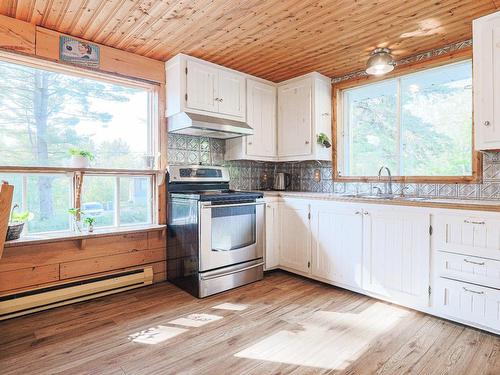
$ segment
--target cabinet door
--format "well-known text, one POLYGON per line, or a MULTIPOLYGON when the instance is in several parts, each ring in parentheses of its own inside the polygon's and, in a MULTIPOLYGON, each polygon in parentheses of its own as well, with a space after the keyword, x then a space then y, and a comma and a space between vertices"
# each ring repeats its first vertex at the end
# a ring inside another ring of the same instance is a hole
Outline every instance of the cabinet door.
POLYGON ((285 267, 305 273, 309 273, 310 263, 311 242, 309 216, 309 204, 305 201, 298 199, 285 199, 280 204, 280 265, 285 267))
POLYGON ((435 288, 435 307, 439 313, 455 318, 482 325, 496 330, 500 330, 500 291, 496 289, 488 288, 443 278, 439 278, 436 283, 435 288))
POLYGON ((484 213, 462 211, 456 214, 442 214, 436 215, 435 224, 435 245, 437 250, 444 251, 472 256, 476 256, 500 260, 500 220, 497 215, 484 213))
POLYGON ((429 302, 428 288, 430 281, 430 236, 429 232, 430 218, 429 213, 422 213, 411 210, 392 207, 365 207, 363 222, 363 262, 364 266, 363 283, 364 289, 381 295, 398 303, 411 306, 427 306, 429 302))
POLYGON ((475 20, 473 24, 473 36, 474 42, 473 47, 474 65, 473 63, 474 77, 474 116, 476 149, 483 150, 500 149, 500 80, 493 77, 500 77, 500 12, 475 20))
POLYGON ((187 62, 187 102, 186 104, 188 108, 213 112, 218 112, 219 101, 216 101, 218 88, 218 76, 219 70, 205 64, 189 60, 187 62))
POLYGON ((246 137, 246 152, 248 156, 265 157, 272 157, 276 156, 276 150, 277 146, 276 141, 276 87, 260 82, 249 80, 247 82, 247 121, 254 131, 254 135, 246 137))
POLYGON ((245 81, 245 77, 239 74, 223 70, 219 70, 218 93, 219 108, 218 106, 219 113, 245 118, 246 100, 245 81))
POLYGON ((265 270, 272 269, 278 267, 279 263, 279 239, 278 202, 273 202, 271 203, 266 203, 266 227, 266 238, 265 261, 265 270))
POLYGON ((312 152, 312 84, 311 79, 307 78, 299 81, 290 83, 279 87, 278 92, 278 104, 279 108, 278 117, 278 153, 281 157, 310 155, 312 152))
POLYGON ((311 272, 315 276, 354 287, 361 288, 362 272, 362 235, 363 231, 362 210, 359 206, 352 204, 347 205, 330 202, 322 202, 318 204, 313 204, 311 208, 312 246, 312 265, 311 272))

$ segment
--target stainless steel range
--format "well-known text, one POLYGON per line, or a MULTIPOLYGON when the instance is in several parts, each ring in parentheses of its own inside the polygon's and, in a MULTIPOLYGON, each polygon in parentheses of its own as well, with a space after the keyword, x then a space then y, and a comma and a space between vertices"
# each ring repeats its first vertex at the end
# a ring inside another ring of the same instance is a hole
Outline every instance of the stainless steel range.
POLYGON ((168 175, 168 215, 167 272, 168 280, 197 297, 201 298, 262 279, 263 275, 264 225, 264 203, 261 193, 235 191, 229 190, 229 173, 225 167, 192 166, 171 166, 168 175))

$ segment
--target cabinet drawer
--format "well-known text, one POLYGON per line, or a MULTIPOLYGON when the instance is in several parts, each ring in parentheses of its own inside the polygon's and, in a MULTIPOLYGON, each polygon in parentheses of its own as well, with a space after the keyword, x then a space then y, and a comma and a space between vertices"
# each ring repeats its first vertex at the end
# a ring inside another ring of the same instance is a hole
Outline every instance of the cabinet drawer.
POLYGON ((450 253, 437 251, 437 271, 440 276, 487 286, 500 289, 500 262, 495 260, 450 253))
POLYGON ((436 250, 462 254, 470 256, 482 257, 500 260, 500 220, 497 215, 485 215, 475 213, 469 215, 465 214, 454 214, 450 215, 442 214, 436 216, 436 250))
POLYGON ((436 291, 434 300, 436 309, 438 312, 451 318, 455 318, 487 327, 497 331, 500 330, 500 291, 492 288, 482 287, 467 283, 442 278, 438 278, 435 287, 436 291))

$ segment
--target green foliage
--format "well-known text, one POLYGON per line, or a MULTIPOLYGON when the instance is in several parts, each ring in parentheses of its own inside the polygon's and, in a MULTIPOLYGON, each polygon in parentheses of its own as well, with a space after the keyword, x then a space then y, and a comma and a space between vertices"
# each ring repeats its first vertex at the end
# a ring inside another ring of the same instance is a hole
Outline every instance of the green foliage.
POLYGON ((75 156, 80 156, 85 158, 89 160, 89 161, 93 161, 94 159, 94 154, 87 150, 74 147, 73 147, 68 150, 68 151, 70 155, 75 156))
POLYGON ((18 212, 14 210, 13 210, 10 217, 10 223, 15 224, 19 224, 24 223, 33 219, 34 217, 33 213, 29 212, 30 211, 18 212))
POLYGON ((317 137, 317 143, 327 148, 331 147, 331 142, 328 136, 324 133, 320 133, 317 137))
POLYGON ((78 215, 85 215, 85 213, 79 208, 70 208, 69 210, 68 208, 68 213, 76 217, 78 215))
POLYGON ((89 226, 93 226, 96 221, 97 220, 93 217, 87 217, 84 219, 84 223, 88 225, 89 226))

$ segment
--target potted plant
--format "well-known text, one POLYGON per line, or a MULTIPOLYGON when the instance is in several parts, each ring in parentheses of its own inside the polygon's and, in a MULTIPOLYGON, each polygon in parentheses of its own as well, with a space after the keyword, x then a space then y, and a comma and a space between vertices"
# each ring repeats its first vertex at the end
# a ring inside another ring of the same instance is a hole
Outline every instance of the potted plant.
POLYGON ((34 216, 31 212, 27 211, 21 212, 16 212, 16 209, 19 209, 19 205, 15 204, 12 209, 8 225, 6 240, 9 241, 19 239, 22 232, 24 228, 24 224, 28 221, 32 220, 34 216))
POLYGON ((320 133, 317 137, 317 142, 320 146, 321 145, 326 148, 330 148, 331 146, 331 142, 328 136, 324 133, 320 133))
POLYGON ((82 232, 82 229, 81 216, 84 215, 80 208, 70 208, 68 211, 73 217, 74 218, 74 222, 75 230, 78 232, 82 232))
POLYGON ((93 160, 94 160, 94 155, 89 151, 84 149, 76 148, 75 149, 74 147, 69 149, 69 153, 71 156, 71 166, 75 168, 79 168, 83 169, 89 167, 89 162, 93 160))
POLYGON ((88 225, 88 232, 91 233, 94 231, 94 225, 96 221, 97 220, 93 217, 87 217, 84 219, 84 223, 88 225))

